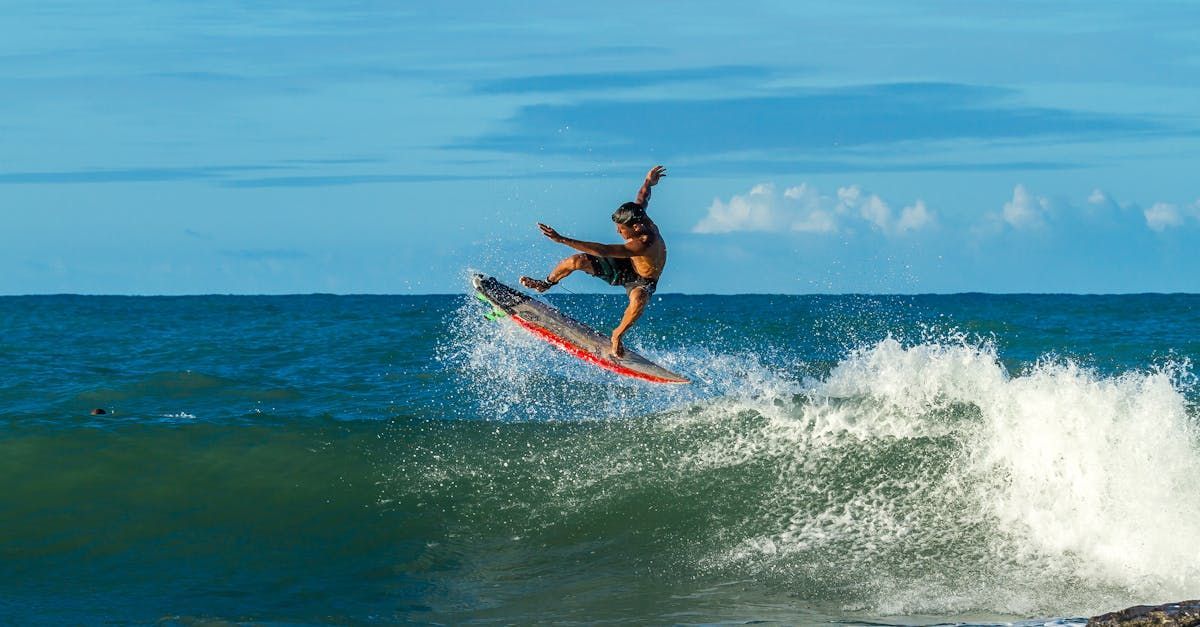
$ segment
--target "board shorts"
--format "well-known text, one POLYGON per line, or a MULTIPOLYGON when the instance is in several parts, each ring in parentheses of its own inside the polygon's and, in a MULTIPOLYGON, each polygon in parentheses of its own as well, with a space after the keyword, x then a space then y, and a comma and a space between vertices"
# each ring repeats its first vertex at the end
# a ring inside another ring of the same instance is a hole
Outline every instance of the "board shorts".
POLYGON ((592 274, 612 285, 619 285, 625 287, 627 294, 638 288, 643 288, 650 296, 656 291, 658 280, 644 277, 638 274, 634 269, 629 258, 598 257, 587 253, 588 259, 592 266, 592 274))

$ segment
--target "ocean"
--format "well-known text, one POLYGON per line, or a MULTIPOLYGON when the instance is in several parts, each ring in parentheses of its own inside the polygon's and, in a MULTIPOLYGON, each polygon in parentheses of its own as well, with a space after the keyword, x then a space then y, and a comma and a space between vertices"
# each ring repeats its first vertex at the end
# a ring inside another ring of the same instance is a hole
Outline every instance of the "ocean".
MULTIPOLYGON (((487 321, 464 283, 462 295, 390 296, 0 297, 0 622, 7 624, 286 624, 502 623, 1065 624, 1125 606, 1200 597, 1200 394, 1194 368, 1200 353, 1200 295, 656 296, 628 345, 694 380, 689 386, 662 386, 616 377, 544 345, 507 321, 487 321)), ((587 323, 610 329, 623 308, 623 295, 555 294, 547 300, 587 323)))

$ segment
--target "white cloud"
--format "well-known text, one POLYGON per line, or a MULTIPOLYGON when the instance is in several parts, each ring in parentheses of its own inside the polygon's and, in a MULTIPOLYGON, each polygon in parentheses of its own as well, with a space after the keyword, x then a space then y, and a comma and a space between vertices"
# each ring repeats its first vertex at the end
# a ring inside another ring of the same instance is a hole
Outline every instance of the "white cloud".
MULTIPOLYGON (((1200 200, 1191 205, 1182 206, 1166 202, 1158 202, 1144 209, 1138 203, 1118 201, 1113 195, 1099 188, 1094 188, 1088 196, 1084 205, 1073 204, 1057 205, 1046 197, 1034 194, 1023 185, 1017 184, 1014 189, 1012 199, 1006 203, 999 215, 991 214, 988 219, 1000 226, 1007 225, 1015 229, 1043 227, 1053 218, 1069 220, 1073 217, 1084 218, 1091 220, 1142 220, 1149 229, 1160 232, 1183 226, 1193 219, 1200 221, 1200 200)), ((1059 226, 1067 228, 1074 224, 1065 222, 1059 226)))
POLYGON ((880 230, 885 231, 889 229, 892 219, 890 206, 875 194, 867 197, 858 203, 859 213, 862 218, 873 225, 880 230))
POLYGON ((1001 216, 1005 223, 1016 229, 1039 227, 1045 225, 1045 218, 1051 207, 1050 201, 1046 197, 1036 196, 1030 193, 1024 185, 1019 184, 1014 187, 1012 199, 1003 206, 1001 216))
POLYGON ((1190 222, 1200 222, 1200 198, 1189 205, 1179 206, 1171 203, 1163 202, 1156 203, 1142 212, 1148 228, 1158 232, 1163 232, 1168 229, 1181 227, 1190 222))
POLYGON ((791 230, 799 232, 822 233, 832 233, 838 230, 837 220, 834 216, 827 212, 819 210, 814 210, 791 224, 791 230))
POLYGON ((827 207, 827 203, 813 186, 804 183, 798 186, 787 188, 784 193, 785 203, 789 203, 795 214, 790 223, 790 230, 799 232, 820 233, 832 233, 838 230, 837 218, 831 210, 827 207))
POLYGON ((1143 222, 1147 228, 1160 233, 1171 229, 1183 227, 1193 223, 1200 223, 1200 198, 1193 203, 1182 205, 1169 202, 1157 202, 1145 209, 1139 203, 1119 201, 1110 194, 1099 189, 1095 189, 1088 198, 1089 209, 1093 211, 1107 211, 1111 214, 1116 214, 1123 219, 1135 219, 1143 222))
POLYGON ((1086 204, 1081 208, 1083 214, 1094 219, 1115 219, 1122 218, 1127 215, 1140 215, 1141 208, 1132 203, 1118 201, 1112 194, 1096 187, 1087 197, 1086 204))
POLYGON ((901 233, 918 230, 924 228, 933 224, 935 220, 934 216, 927 208, 924 201, 918 199, 914 205, 903 208, 899 218, 895 225, 896 232, 901 233))
MULTIPOLYGON (((728 201, 714 199, 706 214, 691 230, 697 233, 763 232, 793 232, 828 234, 872 230, 889 237, 899 237, 927 230, 938 225, 938 215, 919 199, 897 211, 883 197, 868 192, 858 185, 842 186, 832 195, 824 195, 812 185, 806 183, 779 191, 773 184, 757 184, 745 194, 731 196, 728 201)), ((1200 199, 1188 204, 1160 202, 1144 209, 1138 203, 1118 201, 1111 193, 1095 187, 1083 202, 1057 202, 1033 192, 1022 184, 1017 184, 1000 211, 986 213, 970 232, 980 235, 997 234, 1006 230, 1031 231, 1054 226, 1056 230, 1082 228, 1087 226, 1143 223, 1156 233, 1200 224, 1200 199)))
POLYGON ((724 233, 736 231, 768 231, 779 230, 787 220, 775 207, 774 186, 767 184, 760 184, 751 189, 747 195, 732 197, 727 204, 716 198, 708 210, 708 215, 693 227, 693 231, 699 233, 724 233))
POLYGON ((835 233, 863 224, 886 235, 903 235, 933 226, 936 222, 936 216, 920 199, 910 206, 904 207, 897 217, 886 201, 878 195, 866 193, 857 185, 838 188, 835 199, 821 194, 815 187, 806 183, 785 189, 782 195, 776 195, 774 185, 762 184, 753 187, 748 194, 732 196, 727 202, 715 198, 706 215, 691 230, 698 233, 725 233, 739 231, 789 231, 811 233, 835 233))
POLYGON ((1158 232, 1162 232, 1169 228, 1178 227, 1183 225, 1183 215, 1178 206, 1168 203, 1159 202, 1144 210, 1144 216, 1148 227, 1153 230, 1158 232))

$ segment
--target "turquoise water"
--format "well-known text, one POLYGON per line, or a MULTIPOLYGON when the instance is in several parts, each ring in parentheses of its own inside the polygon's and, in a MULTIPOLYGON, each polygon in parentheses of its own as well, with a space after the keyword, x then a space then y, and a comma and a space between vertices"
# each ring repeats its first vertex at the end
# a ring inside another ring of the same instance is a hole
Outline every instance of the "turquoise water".
MULTIPOLYGON (((481 304, 465 296, 111 297, 0 297, 0 477, 0 618, 7 623, 327 623, 742 622, 827 623, 1064 622, 1127 605, 1200 597, 1200 440, 1193 360, 1200 356, 1200 296, 687 296, 655 296, 630 345, 697 382, 687 387, 663 387, 617 378, 542 345, 508 322, 486 322, 481 304)), ((619 296, 563 295, 550 301, 597 327, 612 325, 623 306, 619 296)))

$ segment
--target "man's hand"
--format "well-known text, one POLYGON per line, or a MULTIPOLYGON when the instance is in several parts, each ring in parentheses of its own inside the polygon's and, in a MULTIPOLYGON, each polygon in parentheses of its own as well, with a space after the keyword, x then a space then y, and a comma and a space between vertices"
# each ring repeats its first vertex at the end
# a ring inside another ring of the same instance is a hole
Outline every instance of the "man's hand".
POLYGON ((549 226, 538 222, 538 226, 546 237, 557 243, 562 243, 566 238, 560 235, 556 230, 549 226))
POLYGON ((661 177, 666 176, 667 172, 665 167, 661 165, 656 165, 646 174, 646 182, 651 186, 657 185, 661 177))

